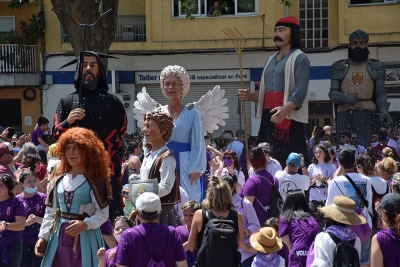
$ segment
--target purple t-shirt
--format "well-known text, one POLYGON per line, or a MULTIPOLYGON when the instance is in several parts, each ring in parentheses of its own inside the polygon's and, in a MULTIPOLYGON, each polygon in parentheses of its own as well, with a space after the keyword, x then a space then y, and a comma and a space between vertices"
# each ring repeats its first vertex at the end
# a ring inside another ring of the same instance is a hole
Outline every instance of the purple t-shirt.
MULTIPOLYGON (((12 195, 9 199, 0 202, 0 221, 4 221, 10 223, 15 222, 15 217, 18 216, 26 217, 27 212, 22 202, 17 198, 12 195)), ((1 236, 8 246, 10 246, 18 242, 22 239, 21 231, 14 231, 6 230, 1 232, 1 236)))
POLYGON ((272 187, 273 182, 279 190, 279 183, 276 178, 275 178, 266 170, 261 170, 249 178, 241 189, 238 194, 242 197, 247 196, 253 196, 259 200, 254 199, 253 206, 257 215, 260 225, 263 225, 265 221, 269 219, 267 213, 263 207, 257 202, 261 202, 265 206, 269 206, 270 204, 269 202, 271 197, 272 187), (265 180, 268 179, 269 181, 265 180))
POLYGON ((396 233, 395 229, 390 228, 379 231, 376 235, 378 243, 382 252, 384 261, 384 267, 400 266, 400 257, 398 256, 400 249, 400 239, 398 235, 396 233))
POLYGON ((32 142, 36 146, 40 144, 38 140, 38 138, 42 138, 44 134, 43 135, 43 131, 39 128, 41 127, 36 128, 31 134, 32 142))
MULTIPOLYGON (((38 192, 32 197, 28 198, 24 197, 23 193, 16 196, 23 204, 27 211, 26 217, 32 214, 38 217, 43 218, 45 213, 46 206, 44 205, 47 196, 42 193, 38 192)), ((38 240, 38 236, 40 229, 41 225, 37 223, 25 227, 25 229, 21 232, 24 242, 34 244, 38 240)))
POLYGON ((111 251, 117 249, 115 248, 110 248, 112 249, 108 249, 106 252, 106 267, 117 267, 117 266, 114 262, 114 260, 110 260, 109 258, 109 254, 111 251))
MULTIPOLYGON (((180 235, 182 242, 182 244, 188 241, 190 231, 189 233, 189 231, 186 226, 187 225, 184 225, 176 227, 176 230, 180 235)), ((194 266, 196 261, 197 257, 198 250, 196 248, 196 250, 192 252, 189 249, 186 253, 188 266, 194 266)))
POLYGON ((102 235, 113 235, 113 228, 110 220, 108 220, 100 226, 100 230, 102 235))
POLYGON ((175 266, 175 262, 178 262, 186 260, 186 254, 183 248, 182 242, 179 234, 174 227, 153 223, 146 223, 128 229, 124 231, 118 244, 116 255, 114 261, 117 264, 132 267, 140 267, 147 266, 152 256, 155 261, 159 261, 162 259, 167 267, 171 267, 175 266), (139 230, 143 237, 141 237, 137 230, 139 230), (147 247, 151 255, 151 257, 147 251, 147 247), (167 235, 168 237, 168 245, 167 242, 167 235))
POLYGON ((282 217, 279 220, 279 236, 281 237, 289 235, 292 244, 292 248, 289 254, 288 267, 301 266, 306 266, 306 262, 308 251, 317 234, 319 233, 319 226, 314 217, 310 216, 307 220, 300 220, 293 218, 290 222, 286 222, 282 217), (303 265, 299 265, 300 262, 303 265))

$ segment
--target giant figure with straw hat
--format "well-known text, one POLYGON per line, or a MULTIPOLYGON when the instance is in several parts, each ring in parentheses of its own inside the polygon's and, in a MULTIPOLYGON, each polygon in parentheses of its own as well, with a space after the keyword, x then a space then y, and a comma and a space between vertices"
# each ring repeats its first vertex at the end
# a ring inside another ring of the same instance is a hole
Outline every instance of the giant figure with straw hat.
POLYGON ((286 157, 292 152, 307 154, 303 123, 308 123, 308 104, 307 95, 309 80, 309 71, 310 63, 306 55, 302 52, 300 32, 300 26, 297 19, 292 16, 279 19, 274 28, 274 42, 279 51, 268 59, 263 70, 259 91, 252 92, 248 89, 239 89, 238 96, 240 100, 249 100, 254 102, 258 102, 257 117, 261 117, 261 122, 258 137, 260 142, 268 142, 273 144, 274 157, 283 165, 285 165, 286 157))

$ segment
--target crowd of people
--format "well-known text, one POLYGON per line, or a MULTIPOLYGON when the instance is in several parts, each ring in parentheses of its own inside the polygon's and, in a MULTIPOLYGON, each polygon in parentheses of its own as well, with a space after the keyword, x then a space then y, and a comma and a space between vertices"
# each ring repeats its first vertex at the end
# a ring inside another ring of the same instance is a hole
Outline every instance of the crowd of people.
MULTIPOLYGON (((207 172, 199 178, 202 197, 200 201, 192 199, 179 183, 174 154, 168 149, 167 144, 173 130, 173 120, 166 112, 155 111, 146 113, 144 133, 147 147, 143 147, 141 134, 127 140, 121 172, 124 216, 119 216, 111 223, 107 208, 112 198, 108 156, 101 141, 89 130, 77 127, 63 133, 57 143, 47 147, 48 163, 42 162, 37 145, 26 140, 16 147, 6 141, 7 129, 0 135, 5 139, 0 145, 0 192, 1 266, 54 266, 64 264, 71 266, 145 266, 148 261, 164 262, 166 266, 193 266, 202 261, 211 248, 205 240, 210 221, 221 219, 231 221, 236 237, 239 257, 227 249, 221 252, 217 245, 211 247, 218 252, 211 261, 220 266, 228 260, 220 255, 227 252, 235 267, 238 259, 242 266, 332 266, 341 256, 335 256, 334 249, 340 242, 352 246, 361 266, 398 266, 397 258, 393 256, 400 247, 400 176, 394 154, 385 152, 385 148, 396 149, 396 147, 384 146, 381 161, 374 157, 379 154, 373 147, 361 148, 356 145, 353 133, 340 132, 341 144, 337 145, 327 132, 320 140, 317 135, 311 138, 308 156, 293 152, 288 155, 284 167, 272 157, 272 148, 268 143, 252 144, 246 160, 246 168, 242 168, 240 160, 245 153, 243 131, 237 131, 235 139, 220 145, 207 135, 203 140, 206 151, 207 172), (132 203, 129 182, 151 179, 158 178, 157 193, 143 193, 132 203), (282 203, 279 216, 271 215, 270 208, 274 187, 278 190, 282 203), (305 157, 311 156, 309 167, 305 165, 305 157), (156 161, 162 156, 161 162, 156 161)), ((377 135, 380 144, 389 143, 388 137, 383 129, 377 135)), ((376 144, 371 136, 371 145, 376 144)))
POLYGON ((386 96, 380 82, 384 67, 379 61, 368 61, 368 35, 359 29, 349 36, 349 61, 336 61, 332 67, 332 85, 330 96, 333 102, 339 105, 337 125, 340 130, 334 139, 330 127, 315 128, 307 148, 304 126, 308 121, 308 106, 309 60, 301 50, 300 24, 294 16, 278 19, 274 29, 274 41, 279 51, 268 59, 263 71, 259 91, 253 92, 243 88, 238 91, 238 100, 258 102, 257 115, 261 120, 258 137, 245 139, 244 130, 228 131, 237 138, 229 142, 204 136, 202 120, 198 109, 192 104, 184 105, 182 100, 190 88, 190 78, 183 66, 169 65, 160 72, 160 87, 169 104, 141 112, 143 135, 132 136, 132 140, 125 142, 127 119, 124 107, 118 98, 108 93, 107 75, 100 58, 111 56, 90 51, 81 52, 80 56, 64 66, 77 63, 74 79, 75 92, 62 98, 58 105, 51 134, 46 117, 38 118, 36 129, 29 135, 14 136, 10 128, 6 128, 0 135, 0 267, 73 266, 138 266, 208 266, 278 267, 361 266, 400 266, 400 261, 396 254, 400 249, 400 177, 395 130, 382 128, 365 143, 366 135, 371 133, 372 124, 364 125, 379 111, 381 121, 393 122, 386 108, 386 96), (354 71, 369 71, 368 95, 358 98, 356 85, 346 83, 354 71), (46 131, 54 141, 45 140, 46 131), (355 129, 351 133, 342 129, 355 129), (250 147, 248 154, 245 143, 250 147))

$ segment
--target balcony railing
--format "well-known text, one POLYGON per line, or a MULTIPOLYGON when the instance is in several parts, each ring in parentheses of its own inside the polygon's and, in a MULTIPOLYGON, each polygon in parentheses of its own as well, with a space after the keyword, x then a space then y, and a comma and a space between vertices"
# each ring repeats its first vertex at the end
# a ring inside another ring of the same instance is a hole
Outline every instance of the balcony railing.
MULTIPOLYGON (((146 42, 146 22, 145 15, 117 15, 117 23, 115 36, 114 41, 117 42, 146 42)), ((61 42, 69 42, 67 34, 61 26, 61 42)))
POLYGON ((29 45, 7 44, 0 44, 0 73, 36 73, 36 45, 29 45))

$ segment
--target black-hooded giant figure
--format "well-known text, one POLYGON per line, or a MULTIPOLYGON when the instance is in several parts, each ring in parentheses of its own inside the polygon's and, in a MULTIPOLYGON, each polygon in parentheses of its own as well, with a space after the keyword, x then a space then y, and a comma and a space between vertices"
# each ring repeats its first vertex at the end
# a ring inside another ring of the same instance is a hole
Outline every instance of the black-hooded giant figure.
POLYGON ((114 201, 109 206, 109 217, 112 222, 118 215, 123 215, 123 211, 120 197, 121 189, 120 178, 121 180, 122 150, 122 136, 126 133, 127 119, 125 110, 120 100, 115 96, 108 93, 108 86, 106 73, 100 57, 112 57, 107 55, 85 50, 84 54, 85 58, 83 66, 84 78, 81 91, 81 98, 79 98, 80 84, 80 80, 82 76, 80 70, 80 59, 77 58, 62 67, 77 63, 76 71, 74 79, 75 92, 64 97, 59 101, 56 113, 54 117, 54 124, 52 134, 53 139, 58 139, 60 135, 71 127, 76 126, 83 127, 94 131, 103 142, 111 160, 111 168, 113 172, 111 182, 114 201), (97 58, 97 63, 93 61, 93 57, 97 58), (92 58, 92 61, 87 61, 86 58, 92 58))

